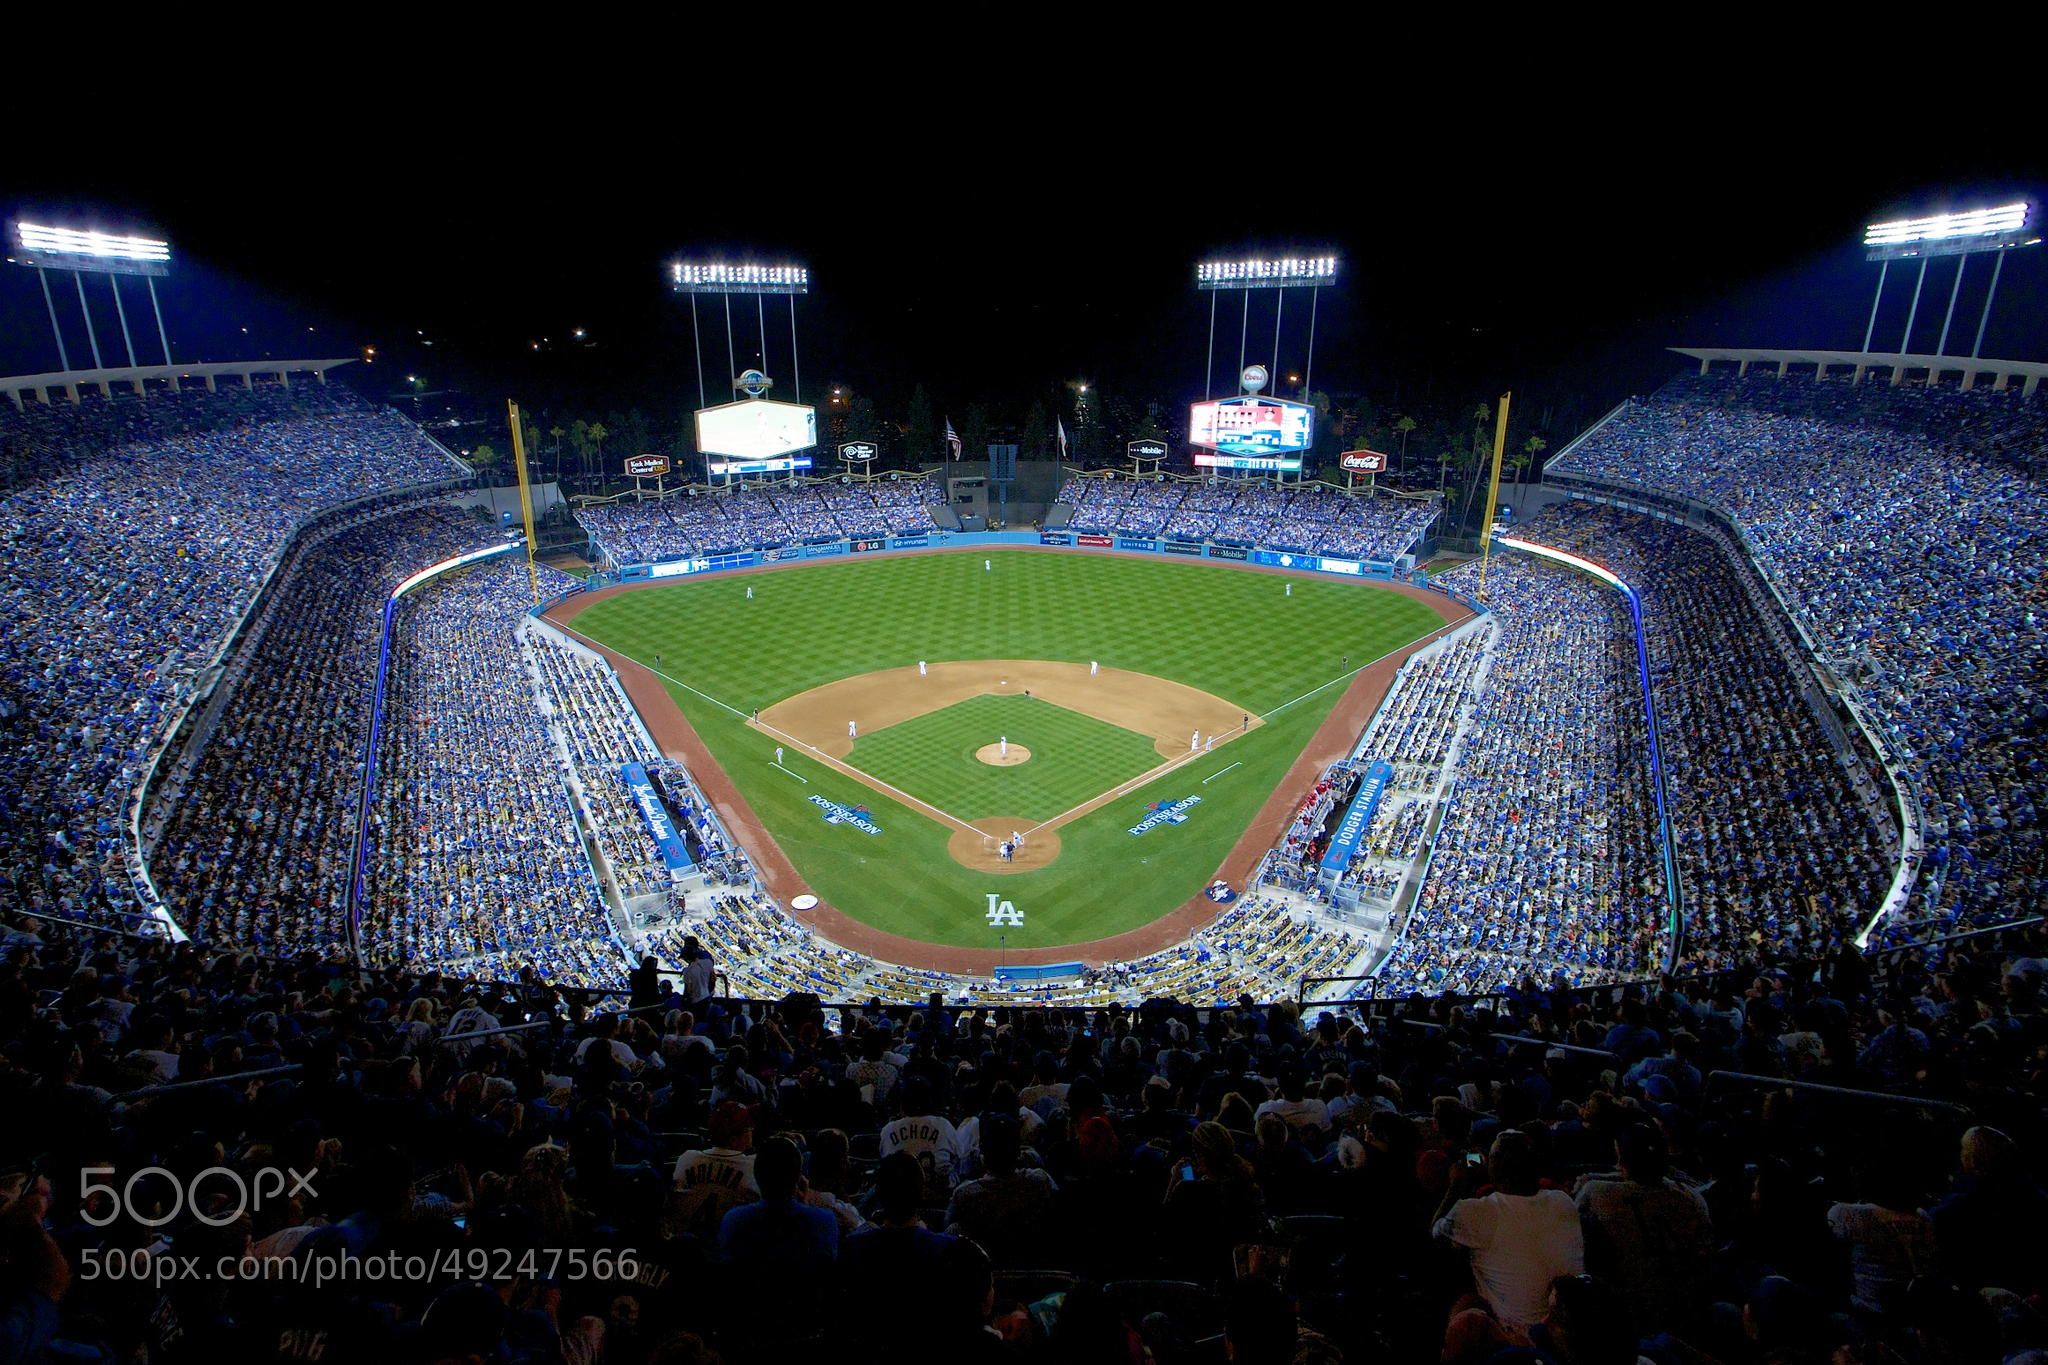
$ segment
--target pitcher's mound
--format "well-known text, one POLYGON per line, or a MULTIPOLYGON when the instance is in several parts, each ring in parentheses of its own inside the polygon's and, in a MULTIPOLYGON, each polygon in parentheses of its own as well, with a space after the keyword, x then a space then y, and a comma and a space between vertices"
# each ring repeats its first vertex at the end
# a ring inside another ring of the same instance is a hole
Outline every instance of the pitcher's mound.
MULTIPOLYGON (((1010 862, 1001 860, 999 845, 1013 834, 1029 829, 1035 822, 1017 818, 995 817, 972 821, 977 833, 958 828, 949 839, 948 851, 957 862, 976 871, 1005 874, 1029 871, 1044 867, 1058 857, 1061 839, 1053 829, 1040 829, 1028 835, 1021 847, 1014 848, 1010 862)), ((1012 744, 1013 755, 1018 746, 1012 744)))
POLYGON ((995 766, 1014 766, 1028 761, 1031 756, 1030 750, 1021 744, 1012 743, 1007 746, 1007 753, 1001 743, 982 746, 976 753, 976 758, 983 763, 995 766))

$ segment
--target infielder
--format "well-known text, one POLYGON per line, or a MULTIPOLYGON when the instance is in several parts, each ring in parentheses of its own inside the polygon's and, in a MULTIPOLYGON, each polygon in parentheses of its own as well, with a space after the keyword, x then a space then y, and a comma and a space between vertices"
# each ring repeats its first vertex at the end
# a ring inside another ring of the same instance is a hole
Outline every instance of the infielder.
POLYGON ((1091 677, 1099 675, 1099 662, 1091 660, 1090 673, 1091 677))
POLYGON ((849 738, 857 738, 857 722, 854 720, 849 720, 848 725, 848 734, 849 738))
POLYGON ((1199 729, 1191 735, 1190 750, 1192 752, 1198 750, 1200 746, 1201 738, 1199 729))
POLYGON ((921 659, 918 665, 920 676, 923 677, 928 676, 927 662, 921 659))

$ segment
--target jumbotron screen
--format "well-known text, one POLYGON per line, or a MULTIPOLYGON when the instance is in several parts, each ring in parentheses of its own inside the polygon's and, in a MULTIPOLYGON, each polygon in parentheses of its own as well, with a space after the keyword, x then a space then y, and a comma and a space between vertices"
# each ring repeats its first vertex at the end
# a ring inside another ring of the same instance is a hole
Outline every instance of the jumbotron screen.
POLYGON ((1275 457, 1308 451, 1313 442, 1313 406, 1274 398, 1249 396, 1197 403, 1191 406, 1190 444, 1236 456, 1275 457))
POLYGON ((749 461, 767 460, 817 445, 815 411, 812 406, 761 399, 748 399, 696 411, 697 442, 699 453, 749 461))

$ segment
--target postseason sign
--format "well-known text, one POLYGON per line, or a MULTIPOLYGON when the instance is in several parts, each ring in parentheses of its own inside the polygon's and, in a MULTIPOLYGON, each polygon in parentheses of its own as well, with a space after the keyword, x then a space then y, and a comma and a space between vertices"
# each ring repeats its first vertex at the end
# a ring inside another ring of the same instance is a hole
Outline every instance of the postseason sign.
POLYGON ((1274 458, 1293 455, 1296 462, 1287 468, 1299 468, 1299 455, 1313 446, 1314 408, 1310 405, 1266 397, 1249 396, 1192 404, 1189 441, 1191 445, 1233 456, 1274 458))

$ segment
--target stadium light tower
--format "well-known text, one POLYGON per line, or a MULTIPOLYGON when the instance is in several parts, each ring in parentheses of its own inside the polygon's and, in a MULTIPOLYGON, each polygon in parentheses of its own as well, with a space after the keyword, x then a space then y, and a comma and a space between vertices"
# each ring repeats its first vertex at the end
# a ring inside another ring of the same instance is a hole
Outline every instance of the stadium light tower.
POLYGON ((1868 354, 1890 262, 1918 258, 1919 264, 1913 298, 1899 352, 1907 353, 1930 257, 1954 255, 1958 262, 1936 355, 1944 355, 1956 301, 1968 256, 1982 252, 1995 253, 1993 272, 1970 357, 1979 356, 2006 251, 2039 244, 2042 239, 2033 226, 2032 204, 2023 201, 1998 206, 1869 224, 1865 232, 1866 259, 1881 261, 1881 271, 1862 350, 1868 354))
MULTIPOLYGON (((757 296, 757 324, 760 329, 763 369, 767 362, 764 297, 771 294, 788 297, 792 347, 792 386, 795 399, 801 400, 800 367, 797 355, 795 296, 808 293, 808 268, 800 265, 769 265, 722 261, 690 262, 677 260, 668 269, 672 292, 690 295, 700 394, 700 408, 708 406, 702 372, 701 341, 696 302, 697 295, 724 295, 729 375, 738 375, 732 342, 731 295, 736 294, 757 296)), ((736 377, 733 392, 738 393, 736 377)))
POLYGON ((55 226, 19 220, 12 223, 10 262, 37 269, 62 367, 71 369, 46 274, 49 269, 70 270, 74 275, 95 368, 103 368, 83 283, 85 272, 108 275, 131 368, 137 364, 118 282, 119 275, 140 275, 146 280, 166 365, 173 363, 153 279, 169 273, 170 251, 167 241, 148 237, 55 226))
POLYGON ((1307 359, 1302 371, 1302 392, 1305 396, 1312 381, 1313 349, 1320 287, 1335 284, 1338 261, 1333 252, 1310 255, 1209 260, 1195 265, 1196 290, 1211 293, 1211 312, 1203 394, 1205 403, 1212 397, 1213 359, 1218 293, 1231 289, 1243 292, 1238 375, 1245 375, 1250 300, 1253 290, 1277 290, 1273 348, 1269 374, 1281 374, 1280 353, 1281 325, 1287 288, 1305 288, 1312 292, 1307 359))

